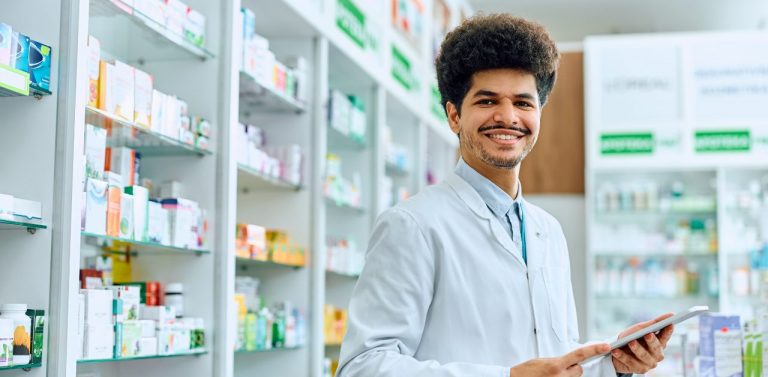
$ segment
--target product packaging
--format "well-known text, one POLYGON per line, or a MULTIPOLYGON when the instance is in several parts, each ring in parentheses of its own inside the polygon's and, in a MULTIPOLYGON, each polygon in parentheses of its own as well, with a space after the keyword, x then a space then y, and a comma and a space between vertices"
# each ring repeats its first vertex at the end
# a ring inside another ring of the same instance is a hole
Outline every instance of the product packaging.
POLYGON ((27 309, 26 315, 31 318, 31 359, 31 363, 41 363, 43 355, 45 326, 46 318, 44 310, 27 309))
POLYGON ((30 39, 26 35, 16 32, 12 32, 12 43, 11 66, 23 72, 29 73, 29 49, 30 39))
POLYGON ((149 209, 148 226, 148 241, 164 245, 170 245, 169 218, 168 210, 164 208, 161 204, 155 201, 149 201, 149 209))
POLYGON ((166 95, 163 93, 153 89, 152 94, 151 114, 150 119, 150 129, 155 132, 162 133, 164 132, 165 112, 166 95))
POLYGON ((108 187, 107 182, 89 177, 86 184, 86 205, 85 232, 98 235, 106 235, 107 231, 107 192, 108 187))
POLYGON ((138 125, 147 128, 151 127, 152 102, 153 82, 153 77, 149 74, 138 69, 134 69, 134 122, 138 125))
POLYGON ((29 46, 28 61, 30 73, 30 81, 41 89, 50 90, 50 85, 51 65, 53 54, 51 47, 35 40, 30 40, 29 46))
POLYGON ((120 175, 122 179, 120 183, 120 187, 128 187, 137 184, 135 179, 137 174, 137 154, 135 150, 125 147, 114 147, 110 148, 107 148, 106 155, 107 162, 105 166, 107 170, 111 171, 120 175))
POLYGON ((739 316, 731 316, 707 313, 701 316, 699 320, 700 357, 699 368, 701 375, 724 377, 741 377, 743 369, 742 360, 742 335, 739 316))
POLYGON ((153 356, 158 354, 158 339, 155 337, 145 337, 140 339, 139 344, 139 352, 138 356, 153 356))
POLYGON ((120 233, 120 211, 122 191, 120 184, 122 181, 122 177, 116 173, 108 172, 107 173, 108 178, 109 176, 107 194, 107 220, 106 224, 107 230, 107 235, 113 237, 119 237, 120 233))
POLYGON ((83 289, 80 291, 85 297, 85 320, 86 324, 112 324, 113 300, 113 294, 111 290, 101 289, 83 289))
POLYGON ((158 322, 158 324, 162 324, 167 322, 172 321, 176 318, 176 313, 174 307, 162 306, 150 306, 142 305, 140 313, 140 318, 143 320, 152 320, 158 322))
POLYGON ((164 0, 165 3, 166 27, 174 37, 182 38, 188 8, 186 4, 178 0, 164 0))
POLYGON ((136 286, 126 285, 111 286, 110 288, 113 293, 113 298, 122 300, 123 305, 123 317, 124 321, 136 321, 140 319, 141 310, 140 305, 140 288, 136 286))
POLYGON ((102 272, 94 269, 81 269, 79 272, 79 280, 81 284, 81 289, 99 289, 104 287, 102 276, 103 276, 102 272))
POLYGON ((155 321, 151 320, 139 320, 139 321, 141 328, 141 337, 144 338, 155 338, 156 334, 156 326, 155 321))
POLYGON ((140 352, 141 328, 139 321, 133 320, 127 320, 122 323, 121 355, 121 357, 132 357, 139 356, 140 352))
POLYGON ((134 204, 132 195, 125 193, 121 193, 120 209, 119 238, 127 240, 133 240, 134 234, 134 223, 133 219, 134 215, 134 204))
MULTIPOLYGON (((105 286, 109 286, 113 284, 113 259, 108 255, 100 255, 86 258, 85 261, 86 269, 81 270, 81 280, 83 280, 82 271, 92 270, 97 271, 102 274, 98 276, 105 286)), ((103 285, 100 282, 99 286, 103 285)))
POLYGON ((184 37, 190 42, 199 47, 203 47, 205 42, 205 33, 206 19, 201 13, 191 8, 188 8, 184 25, 184 37))
POLYGON ((186 248, 192 248, 197 247, 197 216, 199 212, 198 204, 191 200, 180 198, 164 199, 162 203, 163 208, 167 210, 169 214, 169 221, 171 233, 171 245, 175 247, 186 248))
MULTIPOLYGON (((12 28, 8 25, 4 23, 0 22, 0 65, 10 66, 11 61, 12 49, 12 43, 13 35, 12 28)), ((0 354, 0 359, 2 356, 0 354)))
POLYGON ((106 145, 107 133, 105 129, 94 126, 90 124, 86 124, 85 146, 86 162, 86 178, 103 179, 105 165, 106 145))
MULTIPOLYGON (((115 326, 110 322, 103 323, 101 322, 91 323, 86 321, 85 330, 83 359, 109 359, 114 357, 115 337, 115 326)), ((104 291, 111 294, 109 291, 104 291)))
POLYGON ((14 329, 14 321, 11 319, 0 318, 0 367, 4 367, 12 365, 13 361, 13 351, 14 329))
POLYGON ((94 37, 89 35, 88 44, 87 67, 89 86, 88 106, 99 108, 99 86, 101 53, 99 40, 94 37))
POLYGON ((133 224, 134 234, 132 239, 138 241, 146 241, 148 237, 147 233, 149 197, 149 192, 145 187, 133 185, 135 186, 126 187, 125 192, 133 196, 133 224))
POLYGON ((99 104, 101 109, 128 121, 132 121, 134 117, 134 68, 131 66, 119 61, 112 63, 102 61, 100 67, 99 104))
POLYGON ((13 321, 13 365, 24 365, 31 363, 31 355, 32 323, 32 319, 26 315, 27 308, 27 304, 2 304, 0 307, 0 318, 13 321))

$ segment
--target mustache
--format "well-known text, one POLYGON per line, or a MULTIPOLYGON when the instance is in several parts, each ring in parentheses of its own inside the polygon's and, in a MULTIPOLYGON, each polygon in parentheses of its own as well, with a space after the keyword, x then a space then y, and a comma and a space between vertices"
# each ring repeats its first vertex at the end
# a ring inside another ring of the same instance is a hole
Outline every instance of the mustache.
POLYGON ((478 129, 480 133, 492 130, 500 129, 511 130, 517 131, 527 135, 531 134, 531 131, 528 129, 515 126, 508 126, 510 127, 500 124, 497 124, 493 125, 483 126, 478 129))

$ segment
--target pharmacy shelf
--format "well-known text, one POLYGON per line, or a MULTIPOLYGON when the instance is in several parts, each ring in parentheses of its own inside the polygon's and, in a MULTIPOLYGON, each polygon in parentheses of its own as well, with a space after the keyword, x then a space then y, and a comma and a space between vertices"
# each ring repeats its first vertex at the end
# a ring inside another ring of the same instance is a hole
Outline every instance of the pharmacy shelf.
POLYGON ((267 85, 263 85, 256 80, 253 76, 241 71, 240 74, 240 112, 248 119, 251 113, 288 113, 292 112, 298 114, 304 113, 308 108, 305 104, 267 85))
POLYGON ((335 276, 345 278, 355 279, 359 278, 360 274, 353 274, 337 271, 326 269, 326 272, 328 276, 335 276))
POLYGON ((240 257, 236 257, 236 262, 242 266, 257 266, 272 267, 286 269, 296 270, 306 268, 302 265, 293 265, 281 263, 270 261, 264 261, 255 259, 240 257))
POLYGON ((334 199, 329 197, 325 197, 325 201, 327 205, 344 210, 352 211, 363 215, 366 211, 366 209, 362 207, 354 206, 339 202, 334 199))
POLYGON ((90 0, 91 26, 91 33, 100 39, 115 35, 128 36, 123 39, 117 39, 110 46, 126 48, 126 54, 119 54, 131 62, 177 60, 187 58, 195 58, 203 60, 214 58, 214 54, 205 48, 196 45, 186 40, 184 36, 171 31, 163 24, 120 0, 90 0))
POLYGON ((304 185, 290 183, 280 179, 268 176, 248 166, 241 164, 237 164, 238 174, 238 189, 245 192, 252 190, 275 190, 298 191, 302 189, 304 185))
POLYGON ((29 222, 24 222, 0 219, 0 230, 12 230, 25 229, 29 232, 33 234, 35 233, 37 229, 46 229, 47 227, 45 224, 29 222))
POLYGON ((15 370, 20 370, 29 371, 33 368, 40 368, 42 365, 42 363, 29 363, 31 364, 20 365, 8 366, 0 367, 0 372, 2 371, 15 370))
POLYGON ((134 255, 170 254, 183 255, 193 255, 200 256, 206 254, 211 254, 210 250, 200 249, 195 249, 183 248, 149 242, 130 240, 110 236, 95 234, 87 232, 81 232, 82 236, 88 238, 93 239, 102 246, 108 246, 113 242, 124 243, 123 249, 128 252, 134 255))
POLYGON ((387 163, 385 166, 385 171, 387 175, 395 177, 405 177, 409 175, 410 171, 406 169, 404 169, 394 164, 387 163))
POLYGON ((116 358, 85 360, 78 360, 77 363, 80 364, 112 363, 114 362, 133 361, 140 360, 163 359, 204 355, 208 353, 207 351, 197 351, 195 352, 183 353, 167 355, 160 355, 144 356, 136 357, 116 358))
POLYGON ((365 141, 350 137, 350 136, 345 134, 330 125, 328 128, 328 147, 329 151, 340 150, 351 150, 362 151, 366 149, 367 145, 365 141))
POLYGON ((238 355, 253 354, 268 353, 273 352, 286 351, 299 350, 304 348, 304 346, 299 346, 295 347, 286 347, 274 348, 259 350, 237 350, 233 352, 238 355))
POLYGON ((111 113, 89 106, 86 109, 86 122, 95 126, 105 128, 109 130, 111 127, 112 136, 108 136, 108 146, 113 147, 123 146, 133 148, 143 156, 166 156, 193 155, 202 156, 214 154, 212 151, 198 148, 192 145, 186 144, 177 139, 151 130, 130 121, 125 120, 111 113), (116 137, 114 135, 119 130, 127 130, 119 133, 124 134, 116 137), (124 135, 128 130, 130 131, 130 135, 124 135))

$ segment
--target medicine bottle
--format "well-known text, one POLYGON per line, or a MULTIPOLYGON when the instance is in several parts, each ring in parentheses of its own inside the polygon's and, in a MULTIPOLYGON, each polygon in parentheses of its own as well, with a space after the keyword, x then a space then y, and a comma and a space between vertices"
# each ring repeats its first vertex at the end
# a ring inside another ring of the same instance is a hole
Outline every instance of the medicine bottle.
POLYGON ((27 304, 4 304, 0 306, 0 319, 7 319, 13 321, 13 365, 25 365, 30 363, 31 358, 30 354, 31 346, 31 318, 26 315, 27 304))

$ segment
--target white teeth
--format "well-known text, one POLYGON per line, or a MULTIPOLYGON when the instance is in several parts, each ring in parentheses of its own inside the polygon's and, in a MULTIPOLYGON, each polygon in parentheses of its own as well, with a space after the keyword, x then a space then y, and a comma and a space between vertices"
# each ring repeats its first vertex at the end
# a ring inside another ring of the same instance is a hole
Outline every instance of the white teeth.
POLYGON ((517 138, 516 136, 501 134, 493 134, 488 136, 492 137, 491 138, 503 140, 512 140, 517 138))

